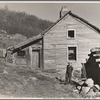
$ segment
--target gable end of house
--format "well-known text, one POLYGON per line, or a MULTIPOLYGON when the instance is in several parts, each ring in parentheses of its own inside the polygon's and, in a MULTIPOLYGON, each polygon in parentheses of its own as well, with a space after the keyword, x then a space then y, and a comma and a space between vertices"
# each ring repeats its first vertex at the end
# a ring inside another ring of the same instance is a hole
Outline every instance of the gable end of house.
POLYGON ((43 36, 54 27, 66 17, 69 15, 76 19, 78 21, 90 28, 100 34, 100 29, 89 22, 81 17, 75 14, 70 11, 68 12, 64 15, 64 16, 59 19, 50 27, 42 33, 42 37, 43 36))

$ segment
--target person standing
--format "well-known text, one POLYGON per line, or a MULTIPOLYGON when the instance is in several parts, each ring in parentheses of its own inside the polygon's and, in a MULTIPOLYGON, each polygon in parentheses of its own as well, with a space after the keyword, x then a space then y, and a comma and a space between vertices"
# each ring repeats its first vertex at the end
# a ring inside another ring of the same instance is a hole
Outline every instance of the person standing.
POLYGON ((71 62, 68 62, 68 64, 66 68, 66 72, 65 79, 66 77, 66 82, 71 83, 72 74, 73 70, 73 67, 71 62))
POLYGON ((86 78, 86 71, 85 64, 84 63, 80 63, 82 64, 81 73, 81 78, 86 78))

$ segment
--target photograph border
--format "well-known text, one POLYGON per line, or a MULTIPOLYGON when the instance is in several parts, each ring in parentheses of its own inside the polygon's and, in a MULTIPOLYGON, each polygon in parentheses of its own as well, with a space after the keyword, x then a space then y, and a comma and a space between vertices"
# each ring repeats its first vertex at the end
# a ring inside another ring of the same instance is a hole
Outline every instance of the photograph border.
MULTIPOLYGON (((7 1, 4 0, 0 0, 0 3, 6 3, 4 4, 9 3, 100 3, 100 0, 94 0, 96 1, 92 0, 73 0, 75 1, 71 0, 55 0, 57 1, 51 0, 36 0, 38 1, 34 0, 29 0, 31 1, 25 0, 5 0, 7 1)), ((39 99, 37 100, 42 99, 49 99, 47 100, 56 99, 54 100, 58 99, 56 100, 65 99, 70 99, 70 100, 74 98, 0 98, 2 100, 3 99, 7 100, 5 99, 12 99, 16 100, 19 99, 19 100, 23 99, 24 100, 24 99, 26 100, 39 99)), ((78 99, 76 98, 75 98, 73 99, 78 99)), ((76 35, 76 34, 75 33, 75 35, 76 35)), ((79 97, 79 99, 80 99, 80 98, 79 97)), ((84 99, 84 98, 83 97, 83 99, 84 99)))

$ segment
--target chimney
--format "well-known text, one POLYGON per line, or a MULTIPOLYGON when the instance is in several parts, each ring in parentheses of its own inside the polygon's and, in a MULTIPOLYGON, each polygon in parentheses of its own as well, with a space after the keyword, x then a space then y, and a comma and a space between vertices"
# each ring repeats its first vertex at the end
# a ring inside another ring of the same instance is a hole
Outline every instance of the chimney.
POLYGON ((65 14, 69 12, 69 11, 66 6, 63 6, 61 9, 60 14, 60 18, 64 16, 65 14))

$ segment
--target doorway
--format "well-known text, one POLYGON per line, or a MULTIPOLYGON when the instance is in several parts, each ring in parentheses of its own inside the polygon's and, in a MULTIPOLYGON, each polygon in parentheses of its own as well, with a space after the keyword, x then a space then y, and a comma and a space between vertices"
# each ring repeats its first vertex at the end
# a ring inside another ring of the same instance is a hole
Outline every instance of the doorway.
POLYGON ((40 51, 38 50, 32 50, 32 69, 39 69, 40 67, 40 51))

